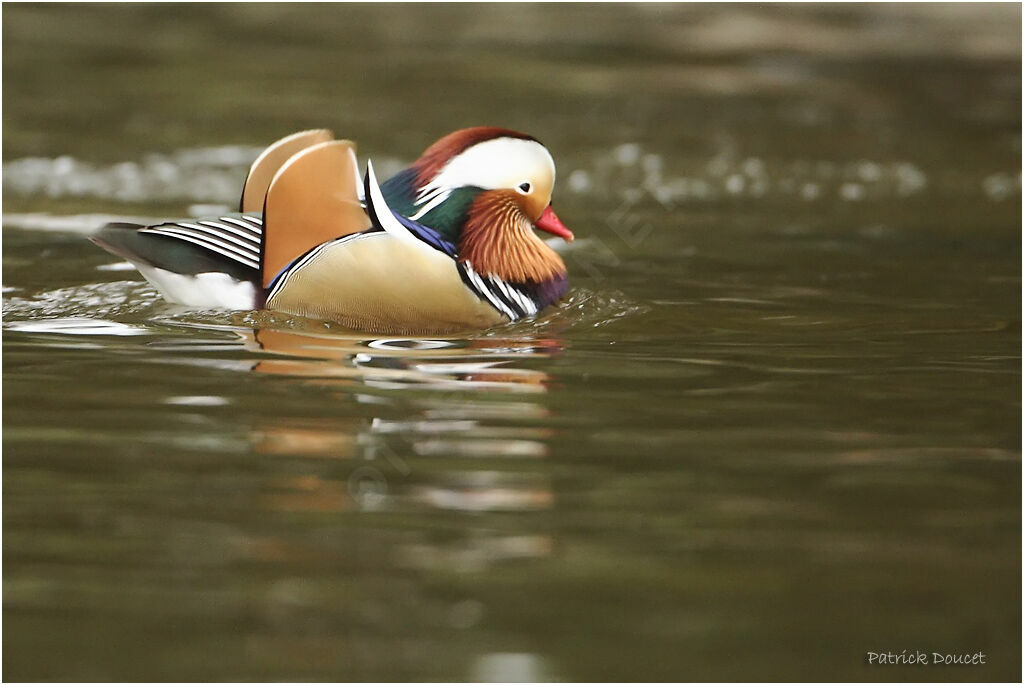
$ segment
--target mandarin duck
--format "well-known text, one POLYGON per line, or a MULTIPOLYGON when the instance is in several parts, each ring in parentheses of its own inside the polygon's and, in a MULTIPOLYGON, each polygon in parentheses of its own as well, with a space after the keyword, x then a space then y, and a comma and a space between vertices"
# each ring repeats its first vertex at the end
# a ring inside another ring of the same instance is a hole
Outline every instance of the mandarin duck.
POLYGON ((379 185, 370 161, 361 182, 354 144, 325 130, 303 131, 277 141, 255 159, 244 184, 238 213, 148 225, 117 223, 105 225, 90 240, 132 263, 168 302, 240 310, 265 309, 339 323, 354 329, 384 333, 443 333, 482 328, 531 316, 563 297, 568 289, 567 269, 558 254, 532 231, 535 227, 571 242, 573 235, 550 207, 556 167, 548 150, 534 137, 494 126, 458 130, 431 144, 413 164, 379 185))

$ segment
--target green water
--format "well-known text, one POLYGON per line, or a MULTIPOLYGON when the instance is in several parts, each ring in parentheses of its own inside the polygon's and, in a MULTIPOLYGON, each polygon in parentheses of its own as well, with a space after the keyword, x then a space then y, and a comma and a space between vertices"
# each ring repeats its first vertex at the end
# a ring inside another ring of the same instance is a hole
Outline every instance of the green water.
POLYGON ((1020 6, 324 5, 6 5, 3 9, 3 615, 5 680, 491 680, 1019 680, 1021 673, 1021 119, 1020 6), (163 303, 149 286, 85 240, 82 232, 112 216, 173 217, 231 204, 259 147, 295 130, 328 125, 392 172, 445 132, 477 123, 521 128, 546 142, 560 170, 554 205, 580 239, 564 253, 574 289, 563 307, 538 319, 456 340, 377 339, 267 314, 191 311, 163 303), (873 666, 867 652, 986 653, 984 666, 873 666))

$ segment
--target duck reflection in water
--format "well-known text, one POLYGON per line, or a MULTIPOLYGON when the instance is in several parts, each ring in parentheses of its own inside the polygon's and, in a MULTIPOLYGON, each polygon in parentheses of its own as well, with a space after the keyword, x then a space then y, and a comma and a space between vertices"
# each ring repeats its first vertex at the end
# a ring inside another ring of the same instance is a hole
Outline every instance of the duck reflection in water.
MULTIPOLYGON (((293 459, 288 475, 278 472, 268 483, 260 505, 269 511, 311 514, 353 511, 440 511, 471 513, 544 511, 554 505, 550 477, 541 460, 548 456, 550 410, 540 400, 551 380, 546 372, 521 366, 522 362, 559 355, 563 346, 554 338, 380 339, 299 331, 259 329, 239 332, 246 350, 261 355, 251 366, 252 373, 285 377, 327 390, 345 409, 336 416, 280 417, 265 421, 249 435, 255 452, 293 459)), ((549 536, 521 530, 512 535, 499 535, 459 524, 460 540, 438 545, 414 537, 393 551, 402 565, 468 571, 502 561, 548 556, 553 546, 549 536)), ((269 550, 275 546, 257 545, 253 549, 269 550)))

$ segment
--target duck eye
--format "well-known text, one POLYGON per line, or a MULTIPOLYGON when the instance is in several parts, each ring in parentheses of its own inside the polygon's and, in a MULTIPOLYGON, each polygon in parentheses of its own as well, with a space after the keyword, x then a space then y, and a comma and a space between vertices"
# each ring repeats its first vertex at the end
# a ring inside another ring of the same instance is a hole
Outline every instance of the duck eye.
POLYGON ((523 193, 529 193, 531 189, 531 185, 527 182, 522 182, 517 188, 523 193))

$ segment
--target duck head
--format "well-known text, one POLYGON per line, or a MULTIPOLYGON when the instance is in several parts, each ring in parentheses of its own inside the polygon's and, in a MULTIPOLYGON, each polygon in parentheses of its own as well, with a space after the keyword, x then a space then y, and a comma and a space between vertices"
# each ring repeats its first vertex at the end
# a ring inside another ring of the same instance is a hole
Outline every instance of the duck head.
POLYGON ((565 262, 533 231, 537 229, 571 241, 574 235, 558 218, 550 204, 555 177, 554 161, 546 148, 532 136, 496 127, 476 127, 456 131, 436 141, 410 166, 383 184, 382 191, 389 206, 396 211, 433 229, 458 247, 458 259, 471 264, 478 273, 495 276, 509 283, 531 283, 566 282, 565 262))

